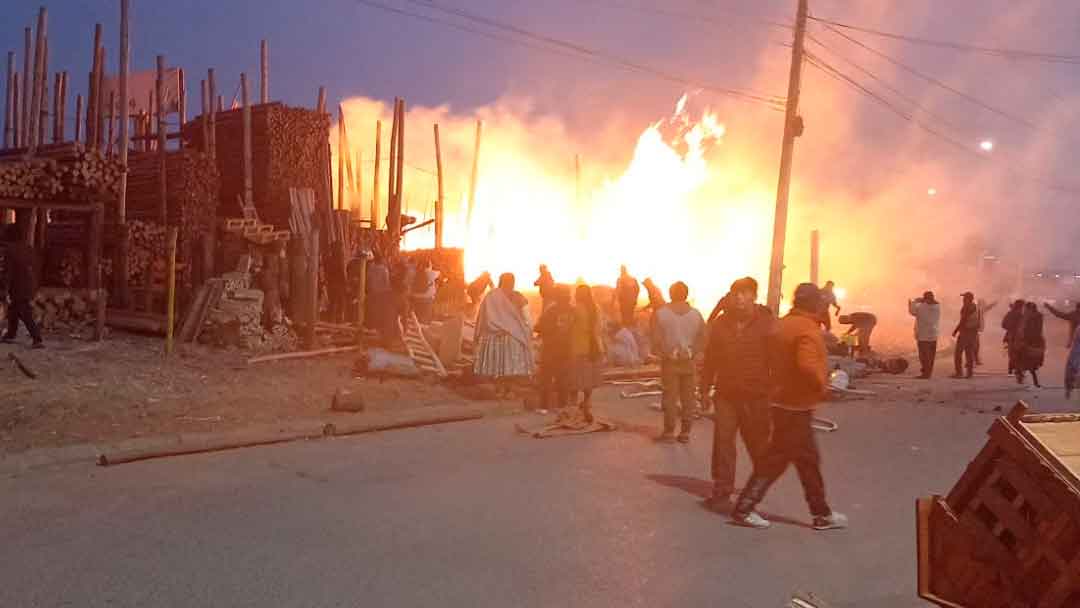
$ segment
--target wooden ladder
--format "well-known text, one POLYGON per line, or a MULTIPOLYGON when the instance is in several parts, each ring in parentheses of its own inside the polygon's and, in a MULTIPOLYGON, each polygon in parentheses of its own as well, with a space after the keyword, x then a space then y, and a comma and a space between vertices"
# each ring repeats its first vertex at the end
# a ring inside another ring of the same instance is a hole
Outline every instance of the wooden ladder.
MULTIPOLYGON (((422 328, 414 313, 410 312, 408 317, 401 329, 403 340, 410 357, 414 363, 421 371, 434 374, 440 377, 447 377, 447 371, 438 357, 424 337, 422 328)), ((402 324, 399 319, 399 327, 402 324)))

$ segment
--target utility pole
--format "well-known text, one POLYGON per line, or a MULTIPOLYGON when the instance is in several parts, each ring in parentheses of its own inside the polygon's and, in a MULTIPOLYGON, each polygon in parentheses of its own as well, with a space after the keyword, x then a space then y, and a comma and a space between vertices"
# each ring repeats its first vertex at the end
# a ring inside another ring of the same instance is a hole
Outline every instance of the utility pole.
POLYGON ((803 122, 798 113, 798 107, 803 59, 805 31, 808 12, 808 0, 798 0, 798 4, 786 107, 780 171, 778 183, 768 291, 767 296, 767 305, 775 314, 779 313, 784 265, 784 254, 790 185, 795 138, 803 133, 803 122))
POLYGON ((810 282, 819 285, 820 254, 820 233, 818 229, 811 232, 811 250, 810 273, 810 282))

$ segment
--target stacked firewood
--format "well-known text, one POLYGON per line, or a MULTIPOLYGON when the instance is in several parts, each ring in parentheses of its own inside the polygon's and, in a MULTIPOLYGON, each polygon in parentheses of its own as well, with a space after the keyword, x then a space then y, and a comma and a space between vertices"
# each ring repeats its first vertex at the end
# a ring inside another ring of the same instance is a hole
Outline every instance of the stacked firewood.
POLYGON ((70 147, 70 153, 29 159, 11 158, 0 158, 0 197, 32 200, 59 199, 75 202, 114 200, 118 196, 123 169, 118 161, 106 158, 97 152, 85 152, 76 147, 70 147))
POLYGON ((33 316, 45 331, 65 332, 87 338, 93 334, 96 318, 96 297, 91 291, 83 289, 43 288, 38 290, 32 304, 33 316))
POLYGON ((166 226, 148 221, 135 220, 128 223, 130 239, 129 244, 129 270, 130 284, 138 286, 149 286, 153 281, 154 277, 163 277, 165 273, 166 226))

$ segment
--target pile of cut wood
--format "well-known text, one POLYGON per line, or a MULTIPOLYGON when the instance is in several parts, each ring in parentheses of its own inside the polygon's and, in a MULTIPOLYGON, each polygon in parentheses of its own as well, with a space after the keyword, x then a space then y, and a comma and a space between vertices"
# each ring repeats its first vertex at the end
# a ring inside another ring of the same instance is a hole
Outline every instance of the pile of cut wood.
POLYGON ((33 200, 58 199, 75 202, 96 202, 104 200, 115 200, 119 193, 123 168, 117 160, 109 159, 97 152, 85 152, 79 144, 67 144, 47 155, 29 159, 0 156, 0 197, 33 200))
POLYGON ((92 291, 84 289, 40 288, 33 301, 33 316, 45 331, 65 332, 88 339, 93 335, 96 318, 97 295, 92 291))
POLYGON ((263 323, 263 307, 264 295, 261 290, 248 288, 250 277, 237 278, 242 273, 227 273, 221 278, 225 286, 223 293, 210 308, 198 336, 198 342, 222 348, 235 348, 259 352, 275 352, 296 350, 299 343, 298 337, 287 322, 276 323, 271 330, 265 329, 263 323))

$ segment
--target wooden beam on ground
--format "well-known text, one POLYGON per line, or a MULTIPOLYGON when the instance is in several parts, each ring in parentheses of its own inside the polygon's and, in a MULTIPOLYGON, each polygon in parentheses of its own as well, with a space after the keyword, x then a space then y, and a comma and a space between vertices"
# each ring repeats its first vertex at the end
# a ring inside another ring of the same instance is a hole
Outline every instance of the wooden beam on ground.
POLYGON ((248 359, 246 363, 251 364, 274 361, 301 359, 353 352, 360 350, 360 346, 346 346, 340 347, 304 351, 300 351, 259 356, 248 359))

